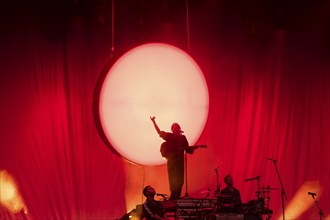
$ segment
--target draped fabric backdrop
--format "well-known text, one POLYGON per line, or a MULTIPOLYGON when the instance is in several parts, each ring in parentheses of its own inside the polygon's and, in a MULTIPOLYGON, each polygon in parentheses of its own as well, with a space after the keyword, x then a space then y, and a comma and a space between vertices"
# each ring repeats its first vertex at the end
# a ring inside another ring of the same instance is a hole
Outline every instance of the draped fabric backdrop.
MULTIPOLYGON (((196 144, 207 144, 208 149, 200 149, 188 157, 188 189, 191 197, 204 197, 203 191, 209 189, 213 192, 216 186, 215 168, 219 167, 219 182, 224 189, 223 176, 232 173, 236 187, 241 191, 243 203, 254 199, 257 188, 257 181, 244 181, 245 179, 261 175, 260 186, 271 186, 269 205, 274 212, 273 219, 281 219, 281 185, 273 162, 266 158, 276 159, 279 172, 287 197, 285 201, 286 219, 319 219, 318 210, 308 192, 316 192, 319 205, 329 220, 330 212, 330 55, 329 14, 322 10, 323 5, 298 18, 305 18, 297 27, 290 29, 269 27, 261 15, 254 20, 244 19, 234 9, 228 12, 224 5, 216 5, 216 1, 203 4, 197 1, 190 6, 190 43, 187 49, 184 13, 176 18, 178 22, 165 23, 151 17, 157 15, 157 10, 139 23, 136 17, 139 13, 131 13, 133 6, 127 9, 128 2, 118 3, 115 26, 115 53, 148 42, 161 42, 168 43, 189 51, 204 72, 209 91, 210 102, 208 119, 204 131, 196 144)), ((166 166, 144 167, 129 163, 110 150, 101 139, 94 121, 93 107, 95 87, 101 71, 111 59, 111 13, 101 14, 72 12, 72 5, 64 2, 49 1, 51 3, 37 2, 33 5, 7 3, 1 10, 0 61, 1 109, 0 169, 13 177, 28 211, 27 219, 117 219, 143 201, 142 190, 144 185, 152 184, 160 191, 168 193, 166 166)), ((13 214, 1 204, 0 219, 23 219, 23 215, 13 214)))

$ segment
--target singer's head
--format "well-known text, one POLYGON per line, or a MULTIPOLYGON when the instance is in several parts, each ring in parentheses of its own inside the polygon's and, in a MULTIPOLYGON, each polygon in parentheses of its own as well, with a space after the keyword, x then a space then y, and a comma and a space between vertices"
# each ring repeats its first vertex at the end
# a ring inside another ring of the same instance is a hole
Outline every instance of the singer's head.
POLYGON ((179 135, 181 135, 183 132, 181 129, 180 125, 177 123, 173 123, 171 127, 172 134, 173 133, 179 135))
POLYGON ((146 197, 154 197, 154 196, 156 193, 154 188, 149 185, 147 185, 143 190, 143 195, 146 197))

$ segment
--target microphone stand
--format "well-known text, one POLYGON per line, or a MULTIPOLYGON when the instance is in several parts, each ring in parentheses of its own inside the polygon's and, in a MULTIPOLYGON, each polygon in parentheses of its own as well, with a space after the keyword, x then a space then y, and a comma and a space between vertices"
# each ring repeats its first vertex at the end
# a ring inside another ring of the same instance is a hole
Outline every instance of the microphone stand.
POLYGON ((215 169, 216 177, 216 192, 215 190, 214 195, 215 197, 220 196, 220 187, 218 179, 218 168, 215 169))
POLYGON ((312 195, 312 197, 319 211, 320 220, 322 220, 322 217, 324 217, 324 214, 321 208, 319 207, 318 202, 315 198, 315 195, 312 195))
POLYGON ((185 176, 186 188, 185 186, 186 190, 185 195, 184 197, 186 198, 190 198, 188 192, 188 176, 187 161, 187 153, 185 149, 184 153, 185 167, 185 176))
POLYGON ((281 186, 281 194, 282 206, 282 210, 283 220, 285 220, 285 214, 284 199, 284 197, 286 201, 287 199, 286 194, 284 188, 280 175, 278 169, 276 162, 277 162, 276 160, 272 160, 276 170, 281 186))
POLYGON ((260 198, 260 179, 261 175, 253 178, 245 179, 246 183, 248 181, 257 180, 257 198, 260 198))
MULTIPOLYGON (((184 151, 184 155, 185 171, 185 178, 186 188, 185 186, 186 190, 185 195, 184 197, 186 198, 190 198, 188 192, 188 170, 187 166, 188 168, 187 161, 187 149, 185 149, 184 151)), ((189 146, 194 150, 200 147, 202 148, 206 148, 206 145, 196 145, 194 146, 189 146)), ((194 151, 193 150, 191 154, 193 154, 194 151)))

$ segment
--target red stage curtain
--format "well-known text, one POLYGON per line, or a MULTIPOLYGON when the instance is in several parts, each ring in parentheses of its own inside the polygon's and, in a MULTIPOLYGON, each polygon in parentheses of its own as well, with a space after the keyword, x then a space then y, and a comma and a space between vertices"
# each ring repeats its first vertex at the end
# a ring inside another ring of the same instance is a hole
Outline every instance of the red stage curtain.
MULTIPOLYGON (((125 185, 127 178, 125 174, 125 162, 107 148, 100 138, 94 122, 92 109, 94 89, 101 71, 110 59, 111 36, 106 28, 89 26, 85 22, 77 20, 69 24, 66 31, 52 31, 33 22, 21 21, 5 27, 0 37, 1 55, 1 120, 0 169, 5 170, 15 178, 29 212, 28 217, 32 219, 116 219, 126 213, 125 185)), ((262 43, 233 32, 202 43, 202 38, 191 42, 191 53, 204 70, 210 94, 210 106, 209 117, 204 131, 198 143, 207 144, 209 148, 197 150, 188 160, 189 192, 194 196, 201 196, 200 191, 209 188, 214 189, 216 181, 213 169, 219 166, 219 180, 223 189, 223 177, 227 174, 232 174, 245 202, 255 198, 256 182, 245 182, 244 179, 262 175, 260 185, 279 188, 280 184, 274 165, 268 158, 276 159, 287 198, 286 207, 307 183, 318 195, 319 203, 325 214, 329 214, 330 198, 329 188, 330 182, 330 68, 329 55, 322 45, 312 42, 304 47, 306 40, 299 41, 299 36, 278 31, 267 37, 267 41, 262 43)), ((274 210, 274 218, 281 216, 281 192, 275 189, 271 193, 270 208, 274 210)), ((299 219, 318 219, 317 208, 312 205, 299 219)), ((313 199, 303 190, 302 198, 307 201, 313 199)))

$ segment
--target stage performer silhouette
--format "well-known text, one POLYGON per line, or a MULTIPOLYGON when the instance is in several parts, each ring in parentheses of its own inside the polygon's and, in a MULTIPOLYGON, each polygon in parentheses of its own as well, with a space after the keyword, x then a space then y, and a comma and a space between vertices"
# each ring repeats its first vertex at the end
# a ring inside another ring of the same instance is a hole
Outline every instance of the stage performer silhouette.
POLYGON ((189 147, 189 145, 186 136, 182 134, 183 132, 179 124, 174 122, 171 127, 172 133, 168 132, 161 131, 155 121, 155 116, 151 117, 150 118, 157 132, 161 138, 166 141, 162 144, 160 149, 162 156, 167 159, 167 168, 170 190, 171 194, 170 199, 174 200, 180 198, 183 184, 184 184, 184 151, 191 154, 193 153, 193 148, 189 147))
POLYGON ((224 181, 227 186, 221 191, 220 196, 220 203, 221 205, 220 212, 227 213, 240 213, 242 212, 240 204, 242 204, 241 196, 240 195, 240 191, 236 188, 234 186, 234 181, 232 175, 229 174, 224 177, 224 181))
POLYGON ((146 220, 166 220, 168 219, 164 210, 161 202, 155 200, 154 197, 156 193, 155 189, 149 185, 143 189, 143 193, 146 198, 146 200, 143 204, 142 208, 144 216, 146 220))

